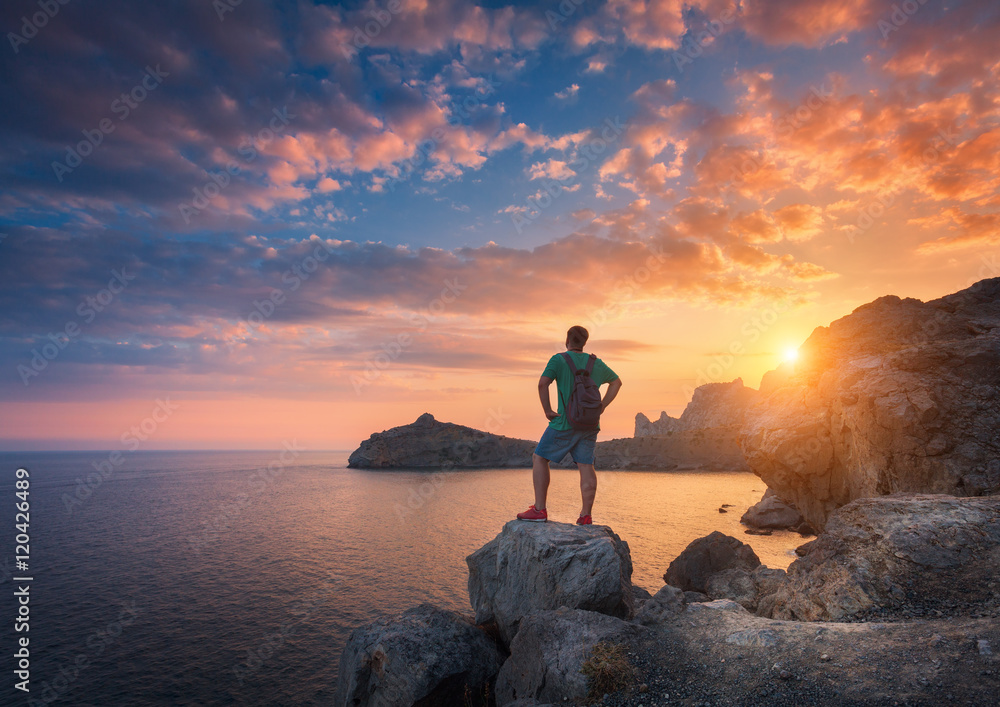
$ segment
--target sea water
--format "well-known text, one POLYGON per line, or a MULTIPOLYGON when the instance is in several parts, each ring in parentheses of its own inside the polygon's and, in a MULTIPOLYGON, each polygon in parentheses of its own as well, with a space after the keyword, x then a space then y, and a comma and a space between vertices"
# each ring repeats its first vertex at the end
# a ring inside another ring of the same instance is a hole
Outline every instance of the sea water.
MULTIPOLYGON (((0 649, 4 665, 0 704, 113 705, 324 705, 332 701, 340 652, 353 627, 424 602, 470 614, 465 557, 493 538, 510 518, 533 502, 530 469, 438 472, 347 470, 345 452, 269 452, 132 452, 110 460, 108 452, 0 453, 0 528, 6 528, 0 570, 0 649), (21 466, 30 472, 30 550, 26 571, 15 566, 15 470, 21 466), (29 636, 30 694, 14 690, 14 655, 21 637, 29 636), (14 577, 30 576, 29 631, 14 631, 18 608, 14 577)), ((793 548, 804 541, 795 533, 777 532, 769 537, 744 535, 739 516, 766 488, 753 474, 733 472, 600 472, 593 522, 610 526, 631 546, 635 583, 655 593, 669 562, 693 540, 717 529, 750 543, 766 566, 785 568, 794 557, 793 548)), ((574 470, 553 470, 548 506, 552 521, 575 522, 579 509, 579 476, 574 470)))

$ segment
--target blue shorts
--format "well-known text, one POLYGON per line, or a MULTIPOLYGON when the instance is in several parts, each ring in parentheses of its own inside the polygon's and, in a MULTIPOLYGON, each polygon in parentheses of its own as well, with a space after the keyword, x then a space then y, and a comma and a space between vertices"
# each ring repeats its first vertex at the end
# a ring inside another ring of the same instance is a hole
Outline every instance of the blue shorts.
POLYGON ((588 464, 593 464, 594 460, 597 431, 559 430, 549 426, 543 434, 535 450, 535 454, 556 463, 561 462, 568 453, 575 463, 588 464))

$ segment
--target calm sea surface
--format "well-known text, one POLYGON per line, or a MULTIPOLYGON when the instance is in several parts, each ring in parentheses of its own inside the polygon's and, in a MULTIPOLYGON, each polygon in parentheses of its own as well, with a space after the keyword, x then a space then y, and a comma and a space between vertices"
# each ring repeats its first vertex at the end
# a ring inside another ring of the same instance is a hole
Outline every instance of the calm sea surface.
MULTIPOLYGON (((92 465, 109 459, 106 452, 0 454, 0 527, 3 531, 0 577, 0 652, 3 656, 0 704, 29 705, 28 696, 14 689, 14 654, 18 637, 30 636, 31 697, 35 704, 84 705, 323 705, 332 702, 339 654, 352 627, 425 601, 470 614, 465 557, 495 536, 505 522, 532 502, 529 470, 491 470, 444 473, 360 471, 345 469, 347 453, 286 452, 283 466, 278 452, 129 452, 104 480, 92 465), (30 470, 30 632, 15 633, 14 568, 15 470, 20 466, 30 470), (90 475, 90 488, 79 485, 90 475)), ((654 593, 669 562, 691 541, 716 529, 748 541, 767 566, 786 568, 802 538, 790 532, 764 537, 744 535, 738 517, 762 494, 765 485, 750 473, 600 472, 595 522, 609 525, 631 546, 635 583, 654 593), (733 504, 728 513, 718 513, 721 504, 733 504)), ((578 473, 554 469, 548 505, 551 520, 574 522, 579 510, 578 473)))

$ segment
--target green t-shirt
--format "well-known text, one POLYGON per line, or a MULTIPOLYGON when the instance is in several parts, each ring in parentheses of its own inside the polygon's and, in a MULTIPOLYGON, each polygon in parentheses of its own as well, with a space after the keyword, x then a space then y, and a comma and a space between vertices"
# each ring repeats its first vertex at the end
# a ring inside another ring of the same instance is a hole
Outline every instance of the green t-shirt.
MULTIPOLYGON (((549 360, 542 375, 556 381, 557 385, 558 409, 559 417, 550 421, 549 426, 558 430, 568 430, 573 429, 564 413, 564 405, 568 400, 571 392, 574 375, 562 354, 555 354, 549 360)), ((595 383, 599 386, 617 379, 618 375, 598 357, 595 361, 591 376, 595 383)), ((590 353, 569 351, 570 355, 578 369, 585 369, 590 353)))

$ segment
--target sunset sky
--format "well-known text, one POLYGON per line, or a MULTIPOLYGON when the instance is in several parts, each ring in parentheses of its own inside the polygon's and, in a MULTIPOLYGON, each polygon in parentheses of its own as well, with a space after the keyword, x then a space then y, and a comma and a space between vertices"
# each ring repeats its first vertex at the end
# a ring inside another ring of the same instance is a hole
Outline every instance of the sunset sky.
POLYGON ((0 449, 277 448, 290 439, 310 449, 351 449, 373 432, 411 422, 421 413, 518 437, 538 438, 545 423, 534 384, 573 323, 590 329, 592 349, 621 375, 625 387, 605 417, 602 438, 631 435, 635 413, 680 415, 695 384, 740 378, 753 387, 814 329, 885 293, 930 300, 1000 273, 1000 3, 878 0, 722 1, 570 0, 528 3, 397 0, 333 4, 216 0, 154 3, 9 1, 0 10, 3 109, 0 122, 0 449))

